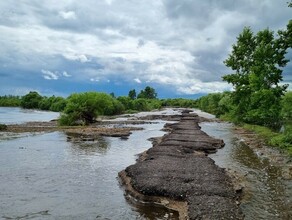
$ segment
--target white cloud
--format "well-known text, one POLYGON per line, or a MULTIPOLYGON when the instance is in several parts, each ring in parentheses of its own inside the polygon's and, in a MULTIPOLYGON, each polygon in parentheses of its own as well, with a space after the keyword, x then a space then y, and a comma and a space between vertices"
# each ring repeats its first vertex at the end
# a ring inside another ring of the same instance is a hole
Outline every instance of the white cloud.
POLYGON ((55 73, 48 70, 41 70, 41 71, 43 74, 44 79, 49 80, 55 80, 59 79, 59 75, 56 71, 55 73))
POLYGON ((73 20, 77 19, 76 15, 74 11, 60 11, 59 13, 59 17, 60 15, 63 19, 68 20, 73 20))
POLYGON ((89 61, 87 57, 86 56, 82 54, 83 55, 79 55, 78 58, 80 62, 84 63, 89 61))
POLYGON ((109 5, 111 5, 112 4, 114 0, 105 0, 105 2, 109 5))
POLYGON ((69 74, 65 71, 63 71, 63 76, 66 77, 70 77, 73 76, 69 74))
POLYGON ((65 52, 62 52, 62 54, 65 58, 69 60, 78 61, 82 63, 90 62, 89 61, 89 60, 86 55, 82 54, 76 54, 77 50, 75 53, 75 50, 69 49, 65 52))
POLYGON ((227 72, 222 61, 227 57, 232 44, 236 41, 236 37, 244 26, 250 26, 256 31, 269 26, 274 30, 285 27, 291 16, 291 9, 287 8, 286 0, 273 1, 269 0, 256 4, 250 0, 243 0, 239 2, 232 0, 228 1, 170 0, 136 0, 126 1, 121 4, 113 0, 60 1, 54 5, 55 0, 46 1, 32 1, 29 5, 23 1, 19 1, 19 7, 15 8, 9 1, 0 1, 0 8, 4 11, 14 11, 7 16, 0 16, 0 62, 5 65, 0 70, 16 67, 29 72, 42 69, 42 76, 48 80, 56 80, 62 77, 71 77, 72 81, 98 81, 105 82, 109 79, 113 82, 112 78, 119 78, 121 83, 134 81, 138 83, 145 82, 162 84, 166 86, 171 85, 177 92, 190 94, 205 91, 218 91, 230 88, 221 82, 221 76, 227 72), (67 71, 53 72, 46 69, 63 70, 67 71))
POLYGON ((231 91, 232 89, 232 87, 226 83, 222 82, 203 82, 195 80, 190 82, 189 82, 179 86, 177 88, 178 91, 183 94, 188 94, 207 93, 215 93, 225 91, 231 91))
POLYGON ((138 78, 136 78, 133 80, 139 84, 141 84, 142 83, 140 79, 138 78))
POLYGON ((91 78, 90 81, 93 82, 99 82, 101 80, 98 78, 91 78))

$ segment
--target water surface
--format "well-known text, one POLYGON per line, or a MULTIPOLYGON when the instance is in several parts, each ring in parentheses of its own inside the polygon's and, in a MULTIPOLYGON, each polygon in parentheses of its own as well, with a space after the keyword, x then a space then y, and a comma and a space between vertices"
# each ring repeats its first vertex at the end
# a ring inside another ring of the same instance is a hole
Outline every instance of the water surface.
POLYGON ((177 219, 176 215, 168 210, 156 207, 138 204, 131 204, 125 199, 123 189, 119 186, 118 172, 135 163, 136 155, 150 148, 152 144, 147 139, 151 137, 161 136, 165 133, 160 130, 166 122, 156 120, 156 124, 139 125, 146 130, 140 131, 134 131, 128 140, 106 137, 93 142, 76 143, 67 141, 67 136, 61 132, 44 133, 20 137, 15 139, 0 141, 0 218, 5 219, 177 219))
MULTIPOLYGON (((61 132, 26 134, 19 135, 17 139, 6 138, 3 131, 0 136, 0 219, 133 219, 177 219, 177 215, 165 209, 129 202, 125 199, 123 190, 120 186, 117 176, 118 172, 135 163, 136 155, 148 149, 152 146, 147 138, 161 136, 165 133, 160 130, 166 122, 157 120, 155 124, 134 125, 145 129, 141 131, 134 131, 127 141, 116 138, 101 138, 97 141, 77 143, 67 141, 67 136, 61 132)), ((226 145, 215 154, 209 155, 220 167, 229 168, 245 176, 245 197, 241 207, 247 219, 292 219, 292 186, 291 181, 287 181, 282 178, 280 168, 272 165, 267 159, 261 158, 246 145, 234 138, 233 125, 228 123, 201 123, 202 130, 212 136, 223 139, 226 145)), ((178 112, 167 110, 162 114, 175 114, 178 112)), ((20 109, 12 110, 11 113, 19 115, 20 109)), ((204 116, 210 118, 215 117, 204 113, 204 116)), ((148 113, 139 113, 143 115, 148 113)))
POLYGON ((261 158, 248 146, 234 137, 233 130, 233 125, 229 123, 201 123, 202 130, 212 136, 223 139, 225 143, 225 147, 221 149, 215 154, 211 154, 210 157, 214 160, 216 164, 222 167, 231 169, 239 174, 244 176, 245 191, 245 196, 242 201, 241 208, 245 215, 245 219, 249 220, 254 219, 266 219, 270 220, 279 219, 287 220, 292 219, 292 181, 286 180, 282 177, 281 168, 271 164, 267 158, 261 158))
POLYGON ((60 113, 55 112, 43 111, 27 109, 18 108, 14 107, 0 107, 0 124, 19 124, 32 121, 48 121, 59 118, 60 113))

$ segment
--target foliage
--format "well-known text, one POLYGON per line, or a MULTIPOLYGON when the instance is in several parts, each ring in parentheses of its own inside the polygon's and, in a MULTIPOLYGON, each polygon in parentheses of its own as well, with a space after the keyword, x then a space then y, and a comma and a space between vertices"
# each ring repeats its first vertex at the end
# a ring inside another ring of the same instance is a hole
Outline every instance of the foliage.
POLYGON ((125 110, 129 110, 133 109, 133 102, 131 98, 127 96, 121 96, 116 99, 123 105, 125 110))
POLYGON ((226 92, 222 93, 212 93, 202 97, 197 100, 197 107, 206 112, 216 115, 216 117, 220 117, 220 116, 228 113, 232 113, 232 112, 234 109, 234 105, 232 105, 232 97, 231 99, 232 94, 229 92, 226 92))
POLYGON ((115 99, 109 95, 104 93, 92 92, 86 92, 82 93, 77 94, 77 93, 70 95, 67 100, 67 104, 64 110, 64 114, 61 115, 60 124, 63 125, 75 125, 78 121, 84 124, 88 124, 94 122, 95 118, 100 115, 112 115, 121 113, 124 107, 115 99))
POLYGON ((117 98, 117 100, 123 105, 125 110, 129 113, 130 112, 145 111, 149 111, 155 109, 159 109, 162 107, 162 103, 160 100, 156 99, 145 99, 141 98, 135 99, 131 99, 130 97, 126 96, 122 96, 117 98))
POLYGON ((130 90, 128 94, 128 97, 133 100, 134 98, 135 100, 137 95, 136 94, 136 90, 134 89, 132 90, 130 90))
POLYGON ((160 100, 156 99, 150 99, 148 100, 147 101, 147 105, 149 110, 160 109, 162 108, 162 102, 160 100))
POLYGON ((196 100, 186 99, 181 98, 178 98, 174 99, 165 99, 161 100, 162 103, 160 104, 164 107, 180 107, 189 108, 193 108, 197 107, 197 103, 196 100))
POLYGON ((154 88, 147 86, 146 86, 144 90, 141 90, 137 97, 139 100, 139 98, 146 99, 156 99, 157 97, 157 93, 156 93, 154 88))
POLYGON ((0 124, 0 131, 4 131, 7 130, 7 125, 4 124, 0 124))
POLYGON ((27 95, 26 95, 21 98, 21 102, 20 105, 22 108, 33 109, 38 109, 39 107, 40 102, 42 101, 43 97, 36 92, 34 91, 29 92, 27 95))
POLYGON ((65 107, 67 102, 65 98, 61 97, 58 97, 53 96, 49 97, 43 97, 39 104, 39 109, 43 110, 47 110, 52 111, 59 112, 63 111, 65 107))
POLYGON ((255 35, 253 33, 250 28, 246 27, 237 39, 237 43, 233 45, 233 49, 230 55, 224 62, 226 66, 231 68, 235 73, 223 76, 223 80, 233 85, 235 90, 232 95, 232 102, 233 100, 235 114, 239 121, 272 127, 275 128, 279 127, 280 117, 280 99, 287 87, 287 85, 279 85, 279 83, 282 79, 282 67, 285 67, 288 61, 285 58, 287 47, 285 42, 282 37, 284 35, 280 33, 276 37, 273 32, 267 29, 260 31, 255 35))
POLYGON ((147 111, 152 110, 148 107, 147 102, 148 100, 143 98, 139 98, 132 101, 132 107, 133 105, 132 109, 138 111, 147 111))
POLYGON ((7 95, 9 96, 4 95, 6 96, 0 96, 0 106, 5 107, 16 107, 20 106, 21 98, 18 96, 7 95))
POLYGON ((283 133, 279 133, 275 132, 270 129, 266 127, 254 125, 246 124, 244 126, 245 129, 253 131, 259 135, 262 138, 270 145, 284 150, 289 154, 292 156, 292 125, 286 126, 285 125, 285 130, 283 133))
POLYGON ((284 121, 289 122, 291 123, 292 121, 292 91, 288 92, 284 95, 284 96, 281 102, 281 108, 282 106, 281 113, 282 118, 283 116, 284 121))

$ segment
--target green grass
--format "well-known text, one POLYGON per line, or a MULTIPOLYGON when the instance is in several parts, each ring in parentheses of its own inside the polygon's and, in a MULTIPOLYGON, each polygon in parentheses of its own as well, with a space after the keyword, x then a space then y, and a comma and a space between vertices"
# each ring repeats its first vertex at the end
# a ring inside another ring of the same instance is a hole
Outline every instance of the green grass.
POLYGON ((136 110, 132 110, 130 109, 128 110, 127 110, 123 113, 126 114, 134 114, 140 112, 136 110))
POLYGON ((292 156, 292 125, 286 125, 285 127, 285 131, 282 133, 276 132, 266 127, 256 125, 244 124, 243 127, 244 128, 248 130, 252 131, 259 135, 259 137, 263 138, 267 144, 273 147, 279 148, 287 153, 291 156, 292 156))

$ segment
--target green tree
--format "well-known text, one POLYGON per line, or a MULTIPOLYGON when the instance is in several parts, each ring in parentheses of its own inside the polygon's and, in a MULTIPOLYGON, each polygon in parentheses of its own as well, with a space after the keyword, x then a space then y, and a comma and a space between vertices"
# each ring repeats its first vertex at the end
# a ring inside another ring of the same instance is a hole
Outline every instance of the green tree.
POLYGON ((131 90, 130 90, 128 94, 128 97, 133 100, 136 99, 136 93, 135 89, 131 90))
POLYGON ((126 96, 121 96, 116 99, 123 105, 125 110, 133 110, 133 101, 130 97, 126 96))
POLYGON ((63 111, 66 105, 66 99, 65 99, 62 97, 55 97, 54 95, 50 97, 43 97, 41 101, 39 103, 39 109, 44 110, 48 110, 52 111, 59 112, 63 111))
POLYGON ((61 112, 65 109, 67 102, 67 100, 65 98, 61 97, 55 97, 51 104, 50 108, 48 109, 51 111, 57 112, 61 112))
POLYGON ((146 99, 140 98, 133 100, 132 106, 133 104, 133 110, 142 111, 146 111, 150 110, 147 104, 148 103, 146 99))
POLYGON ((284 95, 284 96, 281 102, 282 110, 281 109, 281 114, 286 122, 290 122, 288 123, 292 124, 292 91, 288 92, 284 95))
POLYGON ((155 89, 149 86, 146 86, 144 90, 141 90, 137 97, 137 98, 152 99, 156 99, 157 97, 157 92, 156 94, 155 89))
POLYGON ((234 85, 233 101, 235 105, 235 113, 240 121, 273 127, 279 126, 280 118, 280 102, 281 98, 288 85, 279 85, 282 79, 282 68, 286 66, 288 60, 285 59, 285 55, 288 48, 280 32, 276 37, 273 32, 268 29, 263 30, 254 35, 250 28, 246 27, 237 39, 237 43, 232 47, 232 51, 228 58, 224 61, 225 65, 235 71, 235 73, 223 76, 223 80, 234 85))
POLYGON ((111 96, 114 98, 115 98, 115 96, 114 92, 111 92, 110 95, 111 96))
POLYGON ((62 115, 60 119, 60 125, 73 125, 78 122, 84 124, 89 124, 94 122, 96 117, 100 115, 111 115, 115 114, 120 113, 122 106, 118 101, 109 95, 104 93, 92 92, 87 92, 83 93, 76 93, 69 96, 67 100, 67 104, 62 115))
POLYGON ((6 96, 0 96, 0 106, 7 107, 15 107, 20 106, 20 104, 21 100, 19 96, 7 95, 9 96, 4 95, 6 96))
POLYGON ((31 109, 38 109, 39 107, 40 102, 42 101, 43 97, 40 95, 35 91, 32 91, 30 92, 26 95, 21 98, 21 101, 20 106, 24 108, 31 109))

